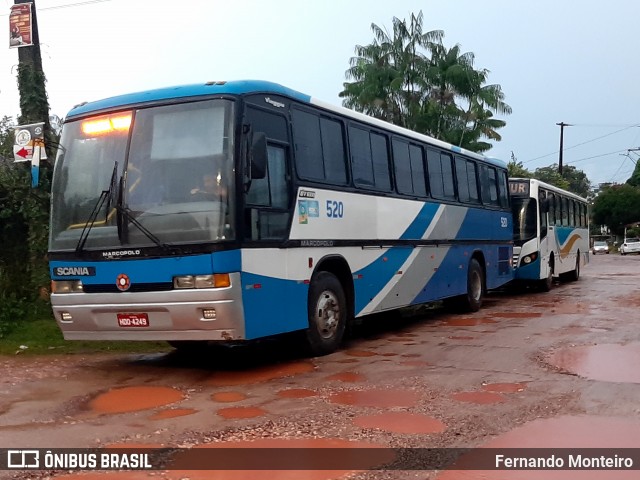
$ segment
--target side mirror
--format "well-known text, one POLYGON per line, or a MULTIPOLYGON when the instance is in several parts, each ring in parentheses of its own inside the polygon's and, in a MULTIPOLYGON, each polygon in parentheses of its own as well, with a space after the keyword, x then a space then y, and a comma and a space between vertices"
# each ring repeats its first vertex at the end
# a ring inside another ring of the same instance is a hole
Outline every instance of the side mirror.
POLYGON ((267 147, 266 134, 263 132, 256 132, 252 137, 250 153, 250 179, 260 179, 265 178, 266 174, 267 160, 267 147))

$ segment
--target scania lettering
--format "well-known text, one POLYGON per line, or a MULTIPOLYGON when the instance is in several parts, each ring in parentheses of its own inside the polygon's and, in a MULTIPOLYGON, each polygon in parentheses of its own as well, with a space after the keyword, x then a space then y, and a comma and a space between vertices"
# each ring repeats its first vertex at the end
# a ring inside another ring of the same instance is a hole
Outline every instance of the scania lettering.
POLYGON ((57 267, 55 270, 55 274, 59 276, 86 276, 95 275, 95 267, 57 267))

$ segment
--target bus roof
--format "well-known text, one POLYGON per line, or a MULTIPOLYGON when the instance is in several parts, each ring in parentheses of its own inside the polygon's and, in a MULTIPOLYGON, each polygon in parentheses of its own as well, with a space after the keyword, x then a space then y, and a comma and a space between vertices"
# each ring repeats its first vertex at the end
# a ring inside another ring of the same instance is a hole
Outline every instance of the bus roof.
POLYGON ((276 83, 258 80, 237 80, 233 81, 219 81, 168 87, 121 95, 91 102, 85 102, 74 107, 69 112, 65 121, 72 120, 77 117, 93 114, 134 105, 192 97, 227 94, 232 95, 239 95, 265 93, 284 96, 305 103, 315 105, 329 111, 416 139, 453 152, 463 154, 503 168, 507 166, 504 161, 464 149, 436 139, 432 137, 409 130, 346 108, 330 104, 276 83))
POLYGON ((224 94, 239 95, 253 93, 267 93, 284 95, 306 103, 310 102, 311 97, 275 83, 263 81, 242 80, 227 82, 223 81, 167 87, 116 96, 96 101, 83 103, 74 107, 68 114, 67 118, 90 114, 104 110, 149 102, 153 102, 181 98, 224 94))
POLYGON ((534 178, 530 178, 510 177, 508 181, 528 182, 532 185, 538 186, 554 192, 561 193, 583 202, 587 202, 587 200, 579 195, 555 186, 534 178))

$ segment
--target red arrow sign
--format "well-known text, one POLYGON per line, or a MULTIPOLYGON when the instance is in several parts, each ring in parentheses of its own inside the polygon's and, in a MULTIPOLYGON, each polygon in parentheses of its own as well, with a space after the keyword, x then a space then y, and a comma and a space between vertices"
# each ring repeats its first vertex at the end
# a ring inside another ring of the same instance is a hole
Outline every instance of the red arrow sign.
POLYGON ((30 152, 23 147, 19 150, 15 152, 15 155, 17 155, 23 158, 27 158, 30 152))

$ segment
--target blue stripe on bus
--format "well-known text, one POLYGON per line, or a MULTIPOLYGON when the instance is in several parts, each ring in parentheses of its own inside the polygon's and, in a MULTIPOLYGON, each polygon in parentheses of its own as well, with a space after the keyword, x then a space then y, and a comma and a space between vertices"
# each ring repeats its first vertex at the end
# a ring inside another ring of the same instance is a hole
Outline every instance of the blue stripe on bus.
POLYGON ((556 226, 555 229, 555 233, 558 241, 560 245, 564 245, 575 229, 572 227, 566 227, 556 226))
POLYGON ((492 210, 484 210, 470 206, 467 211, 465 218, 456 236, 456 240, 465 240, 483 238, 491 238, 502 241, 511 241, 513 236, 513 229, 511 213, 492 210), (506 220, 506 224, 501 223, 506 220))
POLYGON ((354 273, 354 274, 363 278, 357 280, 354 286, 356 290, 355 301, 355 312, 357 316, 369 303, 394 277, 406 261, 413 251, 413 247, 407 246, 405 247, 395 247, 388 250, 377 258, 374 262, 354 273))
MULTIPOLYGON (((409 246, 400 246, 391 248, 381 255, 369 265, 353 273, 358 276, 362 275, 362 280, 358 280, 356 287, 355 304, 355 311, 356 315, 393 279, 402 266, 413 252, 413 248, 409 246)), ((434 218, 440 205, 432 203, 425 203, 414 220, 401 235, 399 239, 421 239, 434 218)))
POLYGON ((67 118, 83 115, 98 111, 149 102, 200 96, 225 94, 238 95, 252 93, 264 93, 284 95, 306 103, 310 101, 310 96, 272 82, 248 80, 232 81, 224 83, 204 84, 206 83, 177 86, 126 94, 79 105, 75 107, 68 113, 67 118))
POLYGON ((425 203, 414 220, 400 236, 400 239, 404 240, 413 239, 421 239, 424 234, 431 223, 440 205, 433 203, 425 203))
POLYGON ((82 276, 73 278, 81 278, 84 284, 114 284, 118 275, 124 273, 128 275, 132 283, 144 283, 171 282, 175 275, 200 275, 215 273, 228 273, 240 271, 241 265, 240 250, 233 250, 201 255, 132 260, 119 260, 94 262, 90 261, 50 261, 51 278, 55 280, 61 280, 69 277, 55 275, 55 268, 60 267, 78 267, 91 266, 96 268, 96 276, 82 276))

